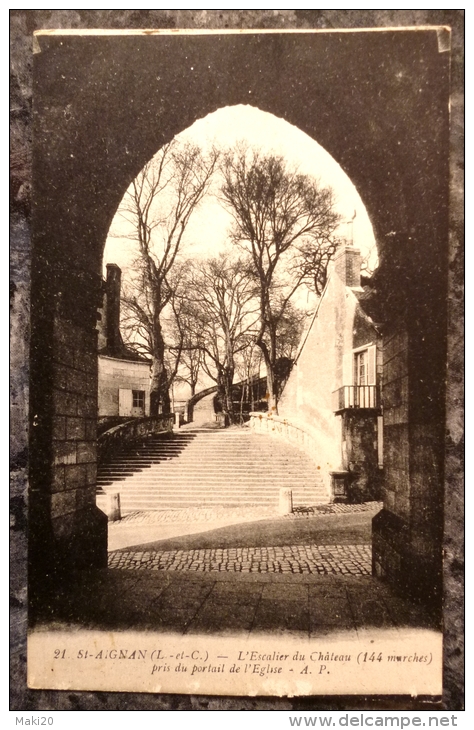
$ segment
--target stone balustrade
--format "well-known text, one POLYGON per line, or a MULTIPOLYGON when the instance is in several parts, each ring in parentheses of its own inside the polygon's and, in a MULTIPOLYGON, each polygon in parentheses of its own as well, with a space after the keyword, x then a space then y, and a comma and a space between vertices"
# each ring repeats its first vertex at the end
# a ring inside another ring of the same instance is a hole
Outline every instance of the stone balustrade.
POLYGON ((135 418, 112 428, 100 435, 97 442, 97 446, 98 462, 101 463, 132 443, 157 433, 170 432, 173 430, 174 418, 174 414, 162 414, 156 417, 135 418))
POLYGON ((311 432, 310 427, 305 424, 300 424, 274 414, 259 412, 250 412, 250 419, 248 426, 258 433, 262 433, 281 438, 295 446, 303 451, 313 460, 328 491, 328 497, 331 493, 331 479, 328 470, 321 465, 321 445, 316 437, 311 432))

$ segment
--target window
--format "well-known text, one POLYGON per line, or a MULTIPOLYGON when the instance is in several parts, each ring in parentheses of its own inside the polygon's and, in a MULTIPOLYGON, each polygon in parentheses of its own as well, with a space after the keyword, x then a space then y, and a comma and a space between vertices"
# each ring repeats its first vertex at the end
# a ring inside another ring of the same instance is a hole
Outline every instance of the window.
POLYGON ((376 384, 376 345, 369 344, 363 347, 344 353, 343 358, 343 380, 342 384, 345 386, 371 386, 376 384))
POLYGON ((360 408, 371 408, 375 407, 376 401, 376 347, 372 345, 364 349, 358 350, 353 353, 353 406, 360 408))
POLYGON ((335 400, 335 410, 341 410, 349 408, 375 408, 377 404, 377 388, 376 345, 369 342, 366 346, 344 353, 343 360, 342 386, 337 392, 337 403, 335 400))
POLYGON ((354 354, 354 385, 364 386, 368 384, 368 350, 364 350, 354 354))
POLYGON ((144 409, 145 405, 145 391, 133 390, 132 393, 132 407, 137 408, 144 409))

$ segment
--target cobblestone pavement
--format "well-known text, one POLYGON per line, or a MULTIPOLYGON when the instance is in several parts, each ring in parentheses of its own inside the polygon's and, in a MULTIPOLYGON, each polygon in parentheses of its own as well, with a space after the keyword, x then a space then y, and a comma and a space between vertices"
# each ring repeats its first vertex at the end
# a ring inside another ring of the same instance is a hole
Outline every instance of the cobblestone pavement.
POLYGON ((371 545, 305 545, 304 546, 254 547, 217 549, 155 551, 157 552, 114 551, 109 554, 109 568, 136 570, 155 570, 209 572, 294 574, 341 575, 367 576, 371 574, 371 545))
MULTIPOLYGON (((120 525, 137 524, 182 523, 211 522, 233 518, 237 521, 245 521, 269 518, 277 516, 274 508, 270 507, 241 508, 215 507, 168 509, 167 510, 134 512, 126 515, 118 522, 109 524, 109 530, 120 529, 120 525)), ((368 502, 360 504, 329 504, 295 508, 293 513, 283 517, 288 520, 315 517, 321 515, 358 513, 372 511, 377 511, 382 508, 382 502, 368 502)))

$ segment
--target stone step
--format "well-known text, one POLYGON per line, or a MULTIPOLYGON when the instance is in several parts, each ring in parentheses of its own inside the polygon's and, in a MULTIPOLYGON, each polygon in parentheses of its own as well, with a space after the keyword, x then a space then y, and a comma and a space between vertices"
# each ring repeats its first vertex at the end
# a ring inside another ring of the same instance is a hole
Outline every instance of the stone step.
MULTIPOLYGON (((175 484, 181 481, 207 481, 214 483, 227 483, 230 481, 242 483, 251 482, 258 484, 263 482, 273 484, 284 482, 294 481, 300 483, 322 484, 322 481, 317 476, 309 474, 307 475, 295 473, 295 474, 276 475, 269 473, 263 473, 261 474, 248 472, 239 474, 233 473, 226 474, 218 473, 208 473, 194 472, 182 473, 177 471, 174 475, 164 475, 160 472, 150 473, 136 473, 133 475, 126 475, 110 477, 109 481, 117 478, 123 481, 127 480, 132 483, 141 484, 145 483, 156 484, 175 484)), ((101 476, 100 479, 107 479, 107 477, 101 476)))
POLYGON ((316 465, 311 461, 293 460, 286 458, 277 458, 267 457, 256 459, 249 458, 245 460, 243 457, 239 459, 216 458, 212 460, 203 459, 183 459, 175 460, 159 459, 154 461, 138 462, 127 461, 104 464, 99 467, 102 472, 109 470, 119 471, 124 470, 147 468, 151 466, 159 466, 160 469, 167 470, 171 470, 175 468, 199 469, 210 468, 217 470, 235 468, 260 468, 264 465, 267 467, 277 466, 282 468, 293 467, 296 469, 312 469, 317 470, 316 465))
MULTIPOLYGON (((203 432, 198 433, 194 436, 185 439, 177 435, 166 439, 152 438, 143 441, 139 446, 144 447, 151 445, 160 445, 173 447, 184 444, 191 445, 198 442, 202 444, 221 443, 224 445, 230 443, 247 443, 251 442, 255 443, 259 442, 263 444, 269 436, 268 434, 260 434, 248 431, 233 436, 222 432, 209 433, 203 432)), ((292 446, 287 442, 278 440, 284 446, 292 446)))
POLYGON ((197 479, 193 477, 174 481, 159 481, 139 482, 135 480, 110 481, 104 485, 110 492, 114 491, 113 486, 117 484, 117 491, 131 493, 146 492, 150 493, 166 491, 176 492, 188 489, 195 491, 199 490, 226 491, 230 492, 234 489, 245 490, 272 490, 277 491, 282 488, 291 489, 307 489, 325 492, 324 483, 307 480, 258 480, 254 479, 242 480, 215 480, 197 479))
POLYGON ((275 454, 259 451, 254 452, 247 450, 239 454, 234 451, 227 454, 221 451, 210 454, 205 454, 198 452, 191 454, 184 454, 174 457, 170 457, 162 454, 153 456, 124 455, 103 464, 103 467, 117 464, 151 463, 155 460, 168 463, 177 462, 195 465, 196 463, 214 463, 220 465, 229 461, 236 463, 248 462, 275 461, 283 463, 313 464, 312 460, 308 457, 297 456, 293 457, 287 454, 275 453, 275 454))
MULTIPOLYGON (((173 508, 177 509, 193 507, 197 508, 206 506, 231 508, 244 507, 274 507, 277 511, 279 502, 278 497, 264 498, 255 499, 249 498, 242 499, 230 498, 225 501, 208 496, 195 501, 191 498, 176 499, 170 498, 165 498, 153 502, 149 500, 145 500, 121 501, 121 511, 123 515, 138 511, 159 511, 166 508, 173 508)), ((307 498, 298 499, 293 495, 293 507, 304 506, 314 506, 320 504, 325 504, 327 500, 320 499, 316 499, 309 502, 307 498)))
POLYGON ((287 489, 297 493, 306 492, 321 496, 327 495, 324 486, 292 483, 274 485, 252 484, 234 484, 227 487, 202 483, 198 484, 194 483, 164 486, 144 486, 124 487, 116 482, 97 486, 106 493, 118 492, 122 495, 141 495, 152 498, 156 495, 163 495, 168 494, 185 496, 189 494, 193 495, 210 493, 214 495, 231 495, 237 492, 241 494, 257 494, 279 493, 279 489, 287 489))
POLYGON ((185 490, 194 495, 207 492, 212 488, 212 494, 223 493, 230 494, 234 491, 238 490, 241 494, 253 492, 257 494, 260 492, 271 493, 278 493, 280 488, 302 491, 309 491, 317 493, 325 493, 324 487, 318 485, 289 483, 281 485, 252 483, 233 485, 216 485, 198 484, 189 482, 178 485, 153 485, 149 486, 141 485, 127 486, 122 486, 117 490, 114 489, 114 483, 108 486, 104 491, 111 493, 117 491, 125 495, 136 494, 152 496, 155 494, 164 494, 168 493, 173 494, 183 493, 185 490))
MULTIPOLYGON (((244 508, 249 506, 258 507, 269 507, 273 508, 277 511, 279 507, 279 499, 278 495, 255 498, 251 496, 243 498, 230 497, 226 499, 207 495, 196 500, 191 497, 183 497, 181 500, 173 497, 164 497, 159 500, 121 500, 121 513, 128 513, 135 511, 158 511, 171 508, 178 509, 191 507, 200 508, 209 506, 226 508, 239 507, 244 508)), ((293 495, 293 507, 309 506, 313 507, 325 503, 322 499, 316 498, 308 498, 308 494, 300 497, 293 495)))
POLYGON ((116 456, 115 459, 150 459, 159 458, 178 459, 185 458, 189 459, 204 458, 215 458, 217 453, 223 457, 227 457, 234 458, 240 456, 259 458, 273 458, 277 457, 290 459, 297 458, 304 460, 309 459, 309 456, 297 451, 295 455, 284 451, 274 451, 270 449, 231 449, 227 450, 219 449, 209 449, 209 451, 202 449, 194 449, 185 451, 173 452, 159 451, 161 450, 142 452, 124 452, 116 456))
POLYGON ((210 465, 205 463, 193 464, 183 464, 179 462, 175 464, 164 463, 135 466, 112 466, 99 469, 101 475, 122 474, 143 474, 158 473, 171 476, 177 473, 212 473, 217 475, 255 473, 256 474, 271 474, 276 477, 282 473, 287 474, 312 475, 317 477, 320 471, 313 465, 303 465, 287 463, 277 464, 273 462, 253 463, 247 464, 240 462, 236 464, 210 465))
POLYGON ((261 490, 268 489, 292 488, 317 490, 324 493, 326 489, 322 482, 312 482, 308 480, 298 480, 294 479, 282 480, 232 480, 224 481, 191 478, 192 480, 183 478, 172 482, 154 481, 146 482, 119 480, 98 480, 97 487, 107 487, 109 491, 113 491, 112 487, 117 484, 117 491, 121 492, 139 490, 159 491, 167 489, 175 492, 179 490, 204 488, 214 491, 218 490, 249 489, 261 490))
MULTIPOLYGON (((144 502, 138 502, 121 505, 121 512, 123 516, 135 512, 141 512, 148 511, 153 512, 160 511, 164 509, 172 509, 210 507, 241 508, 258 508, 260 507, 273 508, 277 514, 278 508, 278 500, 273 499, 267 501, 261 500, 257 501, 253 500, 231 500, 224 502, 217 500, 206 499, 197 501, 189 500, 161 500, 159 503, 153 504, 148 501, 144 502)), ((316 506, 321 504, 325 504, 328 500, 315 500, 310 502, 306 499, 299 501, 294 498, 293 503, 294 507, 316 506)))
POLYGON ((296 456, 287 449, 272 448, 273 444, 260 447, 253 444, 243 445, 245 444, 228 445, 225 447, 218 447, 213 444, 208 447, 193 444, 193 445, 178 450, 151 448, 138 450, 138 449, 123 451, 121 455, 133 455, 162 454, 177 455, 199 453, 207 454, 211 455, 217 451, 220 453, 237 453, 244 454, 248 452, 253 453, 271 453, 287 455, 291 457, 296 456))
POLYGON ((121 507, 124 514, 138 510, 208 506, 265 506, 278 507, 280 488, 292 489, 294 506, 320 504, 328 501, 327 491, 313 461, 295 447, 265 435, 257 435, 249 431, 235 432, 215 431, 197 432, 175 435, 168 439, 151 439, 142 445, 121 454, 114 460, 99 467, 97 483, 101 491, 100 499, 115 491, 121 494, 121 507))
POLYGON ((178 473, 212 473, 218 475, 253 473, 257 474, 271 474, 276 478, 280 473, 319 476, 319 470, 313 465, 305 465, 269 462, 252 463, 246 464, 240 462, 236 464, 228 463, 222 465, 201 463, 192 465, 178 463, 174 464, 158 463, 136 466, 114 466, 99 468, 98 473, 102 475, 141 474, 159 473, 165 476, 172 476, 178 473))

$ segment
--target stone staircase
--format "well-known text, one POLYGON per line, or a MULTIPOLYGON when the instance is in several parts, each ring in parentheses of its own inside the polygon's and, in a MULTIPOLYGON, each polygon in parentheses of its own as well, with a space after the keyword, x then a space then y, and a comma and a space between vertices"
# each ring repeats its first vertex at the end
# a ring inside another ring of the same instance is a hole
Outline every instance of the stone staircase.
POLYGON ((138 447, 116 457, 112 462, 98 466, 98 494, 120 492, 122 515, 133 512, 175 508, 223 506, 228 507, 278 507, 280 488, 291 488, 294 506, 307 506, 329 502, 328 495, 314 463, 302 452, 291 445, 267 435, 253 433, 248 429, 213 430, 199 429, 152 437, 138 447))

